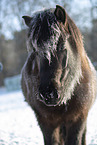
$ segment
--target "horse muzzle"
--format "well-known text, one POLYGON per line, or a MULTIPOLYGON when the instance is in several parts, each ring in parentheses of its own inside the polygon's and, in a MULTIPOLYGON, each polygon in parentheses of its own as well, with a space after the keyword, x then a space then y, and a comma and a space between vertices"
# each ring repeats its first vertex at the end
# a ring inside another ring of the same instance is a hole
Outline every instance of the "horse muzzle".
POLYGON ((56 89, 50 90, 49 87, 48 88, 44 90, 40 89, 39 90, 39 101, 43 102, 46 106, 55 106, 59 105, 61 97, 60 99, 60 95, 59 95, 57 90, 56 89))

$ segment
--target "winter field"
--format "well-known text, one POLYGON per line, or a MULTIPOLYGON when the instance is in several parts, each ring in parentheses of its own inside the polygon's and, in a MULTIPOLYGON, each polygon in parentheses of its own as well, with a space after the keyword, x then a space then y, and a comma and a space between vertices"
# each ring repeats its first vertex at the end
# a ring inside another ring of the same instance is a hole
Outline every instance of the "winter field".
MULTIPOLYGON (((20 90, 16 92, 6 93, 7 92, 3 93, 0 92, 0 145, 43 145, 43 139, 42 134, 40 130, 34 114, 33 112, 24 100, 23 96, 20 90)), ((97 99, 96 101, 89 113, 87 124, 87 145, 97 145, 97 99)))

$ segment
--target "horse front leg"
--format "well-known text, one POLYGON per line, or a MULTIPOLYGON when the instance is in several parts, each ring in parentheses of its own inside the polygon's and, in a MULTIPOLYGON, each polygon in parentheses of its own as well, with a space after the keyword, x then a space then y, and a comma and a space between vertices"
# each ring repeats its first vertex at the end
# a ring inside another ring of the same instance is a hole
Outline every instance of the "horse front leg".
POLYGON ((86 145, 86 122, 84 119, 83 122, 80 118, 79 120, 71 125, 68 130, 68 135, 67 136, 65 145, 86 145))
POLYGON ((50 129, 45 129, 47 128, 43 129, 42 130, 44 138, 44 144, 47 145, 64 145, 64 138, 65 134, 64 136, 63 131, 61 128, 62 127, 57 127, 53 129, 48 128, 50 129))

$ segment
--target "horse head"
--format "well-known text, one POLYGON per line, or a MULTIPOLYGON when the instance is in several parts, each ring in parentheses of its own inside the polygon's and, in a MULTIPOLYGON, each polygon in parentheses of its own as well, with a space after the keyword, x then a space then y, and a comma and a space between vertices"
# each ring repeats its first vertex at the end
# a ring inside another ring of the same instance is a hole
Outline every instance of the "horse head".
MULTIPOLYGON (((80 53, 83 49, 82 37, 79 30, 78 29, 62 7, 58 5, 57 5, 55 9, 49 9, 44 11, 40 11, 36 13, 34 13, 32 17, 27 16, 23 16, 25 22, 29 29, 28 30, 28 38, 27 42, 28 50, 29 55, 27 61, 27 73, 28 77, 30 74, 30 83, 33 82, 32 85, 32 94, 35 94, 35 90, 34 85, 35 82, 34 77, 39 78, 35 81, 37 81, 37 98, 41 101, 48 106, 54 106, 62 104, 66 104, 67 102, 71 97, 75 87, 79 81, 82 73, 81 68, 81 58, 80 53)), ((31 90, 31 86, 30 84, 30 88, 31 90)))

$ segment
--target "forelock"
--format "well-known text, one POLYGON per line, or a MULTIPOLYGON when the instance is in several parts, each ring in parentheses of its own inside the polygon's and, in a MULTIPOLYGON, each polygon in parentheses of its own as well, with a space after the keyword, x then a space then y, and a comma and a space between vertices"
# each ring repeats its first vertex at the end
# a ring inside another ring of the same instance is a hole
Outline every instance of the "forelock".
POLYGON ((41 12, 35 15, 32 20, 30 28, 28 34, 28 39, 27 43, 28 47, 28 51, 29 51, 33 48, 36 51, 43 51, 41 50, 46 51, 44 50, 51 52, 49 51, 54 52, 52 51, 56 49, 56 47, 57 43, 60 36, 61 31, 60 30, 55 16, 54 13, 53 13, 49 11, 43 11, 45 12, 41 12))

